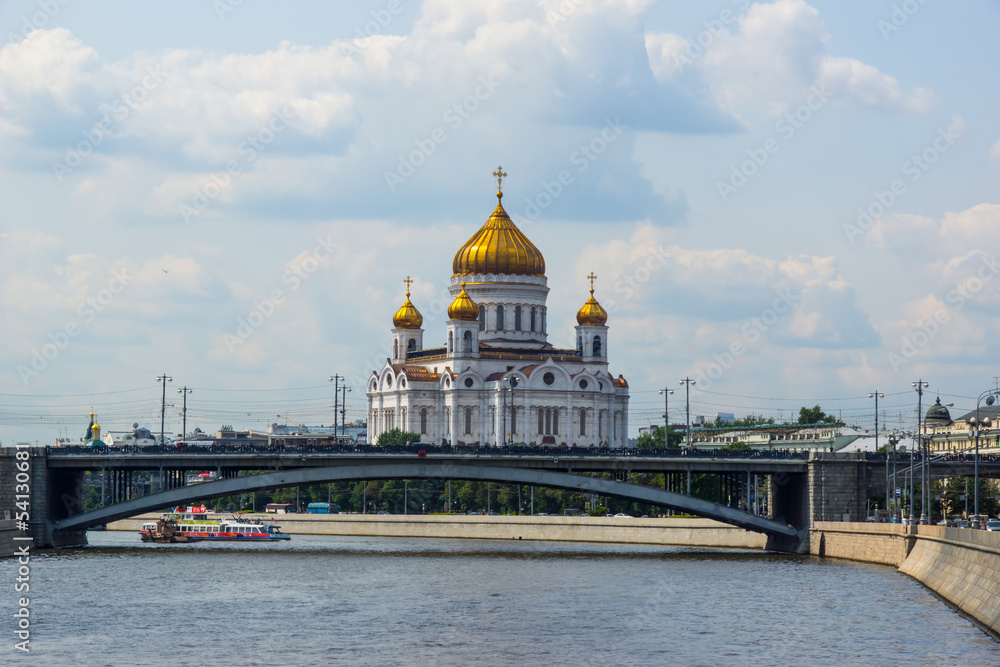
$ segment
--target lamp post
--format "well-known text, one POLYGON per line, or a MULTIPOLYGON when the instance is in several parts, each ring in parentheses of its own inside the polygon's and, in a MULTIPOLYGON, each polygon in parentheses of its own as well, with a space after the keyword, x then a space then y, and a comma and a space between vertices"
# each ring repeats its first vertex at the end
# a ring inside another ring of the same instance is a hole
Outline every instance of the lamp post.
POLYGON ((896 493, 897 477, 896 446, 900 440, 897 434, 894 430, 890 437, 890 443, 892 446, 892 484, 891 488, 892 496, 892 515, 894 522, 898 522, 900 515, 898 503, 895 493, 896 493))
POLYGON ((505 439, 506 423, 506 392, 499 382, 496 391, 498 392, 501 398, 499 428, 497 435, 497 446, 499 447, 505 439))
POLYGON ((973 520, 977 528, 981 527, 981 518, 979 514, 979 440, 980 432, 983 427, 988 428, 992 425, 991 419, 987 418, 980 419, 979 414, 981 402, 986 398, 986 404, 990 407, 996 400, 996 396, 1000 390, 994 389, 985 391, 977 398, 976 416, 969 420, 969 424, 975 431, 974 483, 974 516, 973 520))
POLYGON ((335 375, 329 377, 329 381, 335 383, 335 389, 334 393, 335 397, 334 416, 334 434, 336 438, 338 424, 337 420, 338 416, 339 383, 339 380, 345 379, 343 376, 335 375))
POLYGON ((664 447, 665 449, 669 447, 669 395, 674 393, 673 389, 664 388, 658 392, 665 397, 664 425, 664 447))
MULTIPOLYGON (((920 524, 926 525, 929 521, 929 501, 928 490, 929 483, 928 457, 925 451, 925 446, 922 428, 922 396, 923 390, 930 386, 926 381, 919 380, 910 384, 918 393, 918 426, 917 430, 918 448, 921 454, 921 480, 922 492, 921 496, 922 504, 921 509, 920 524)), ((911 523, 913 517, 911 508, 911 523)))
POLYGON ((695 380, 690 379, 689 377, 685 377, 679 384, 685 385, 686 399, 686 446, 689 450, 691 446, 691 434, 690 411, 690 407, 689 392, 690 386, 696 384, 695 380))
MULTIPOLYGON (((878 447, 878 437, 879 433, 878 426, 878 404, 879 398, 884 398, 885 395, 876 391, 868 395, 869 398, 874 398, 875 402, 875 450, 877 453, 878 447)), ((889 472, 889 463, 888 450, 886 456, 885 474, 886 478, 886 502, 887 510, 890 503, 890 497, 889 493, 890 489, 889 472)))
POLYGON ((162 383, 161 423, 160 442, 161 445, 165 444, 164 436, 165 420, 165 397, 166 385, 168 382, 172 382, 172 378, 164 374, 156 378, 157 382, 162 383))
POLYGON ((176 390, 183 395, 182 422, 182 439, 186 439, 186 400, 188 394, 192 393, 192 389, 186 387, 176 390))
MULTIPOLYGON (((342 397, 340 404, 340 427, 344 429, 346 434, 346 393, 351 391, 350 387, 345 385, 341 387, 342 397)), ((335 435, 337 435, 336 430, 336 425, 335 428, 335 435)))

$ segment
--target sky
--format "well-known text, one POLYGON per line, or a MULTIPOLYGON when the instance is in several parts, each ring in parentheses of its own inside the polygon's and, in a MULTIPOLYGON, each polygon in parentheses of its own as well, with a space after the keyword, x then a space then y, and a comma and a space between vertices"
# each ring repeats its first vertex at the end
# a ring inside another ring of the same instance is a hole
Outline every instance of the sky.
POLYGON ((863 428, 873 427, 877 391, 882 426, 913 429, 918 397, 912 383, 925 381, 924 407, 938 396, 959 415, 996 384, 995 346, 1000 300, 1000 84, 999 6, 994 2, 882 1, 424 0, 270 3, 261 0, 153 3, 9 0, 0 6, 0 443, 82 436, 90 407, 113 430, 139 422, 157 431, 163 393, 155 377, 168 375, 166 431, 180 431, 181 387, 189 387, 188 428, 258 427, 276 420, 332 422, 333 374, 347 378, 347 420, 365 417, 364 380, 388 355, 392 314, 403 301, 407 275, 429 345, 442 343, 452 257, 493 209, 497 164, 506 171, 504 207, 547 258, 550 343, 572 348, 576 311, 587 298, 588 272, 597 273, 596 296, 608 311, 610 372, 626 376, 631 388, 630 431, 663 420, 662 388, 671 388, 670 421, 685 421, 684 378, 690 378, 691 415, 754 414, 794 420, 801 406, 817 404, 863 428))

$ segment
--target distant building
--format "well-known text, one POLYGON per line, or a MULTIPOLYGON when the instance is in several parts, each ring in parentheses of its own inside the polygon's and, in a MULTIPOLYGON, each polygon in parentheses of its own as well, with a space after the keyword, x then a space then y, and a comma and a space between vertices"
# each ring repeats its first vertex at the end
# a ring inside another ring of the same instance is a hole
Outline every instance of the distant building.
POLYGON ((717 422, 722 423, 730 424, 734 423, 735 419, 734 413, 724 412, 718 412, 716 418, 717 422))
POLYGON ((800 425, 796 424, 768 424, 754 427, 704 428, 692 432, 692 445, 698 449, 706 449, 727 447, 738 442, 742 442, 755 449, 769 450, 774 449, 797 451, 841 449, 855 440, 859 436, 845 432, 844 428, 833 424, 800 425))

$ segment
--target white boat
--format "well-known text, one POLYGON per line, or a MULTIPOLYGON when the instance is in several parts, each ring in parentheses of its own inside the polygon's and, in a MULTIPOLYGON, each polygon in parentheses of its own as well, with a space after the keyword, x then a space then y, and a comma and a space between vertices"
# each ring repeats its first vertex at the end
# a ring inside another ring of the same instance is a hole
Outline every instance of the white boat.
MULTIPOLYGON (((228 517, 209 511, 203 506, 192 506, 182 510, 178 507, 172 512, 163 515, 161 521, 171 521, 177 525, 172 534, 177 538, 171 541, 183 542, 206 541, 267 541, 290 540, 291 536, 282 532, 273 519, 269 523, 259 519, 240 518, 234 515, 228 517)), ((139 536, 145 541, 150 541, 157 528, 157 522, 147 522, 143 526, 139 536)))

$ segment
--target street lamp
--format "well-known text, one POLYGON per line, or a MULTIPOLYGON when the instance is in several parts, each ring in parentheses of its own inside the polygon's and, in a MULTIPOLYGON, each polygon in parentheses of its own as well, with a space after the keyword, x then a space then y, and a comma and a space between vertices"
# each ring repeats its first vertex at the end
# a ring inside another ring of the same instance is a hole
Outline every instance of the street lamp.
POLYGON ((992 424, 991 420, 988 418, 979 419, 980 405, 984 397, 988 406, 993 405, 1000 390, 995 389, 985 391, 980 395, 977 401, 976 412, 976 416, 969 420, 969 424, 975 431, 974 485, 974 520, 976 528, 981 526, 981 518, 979 514, 979 440, 980 432, 983 427, 990 428, 992 424))
MULTIPOLYGON (((879 398, 884 398, 885 395, 876 391, 868 395, 869 398, 874 398, 875 402, 875 450, 877 453, 878 447, 878 437, 879 433, 878 426, 878 402, 879 398)), ((889 472, 889 463, 888 450, 886 456, 885 474, 886 480, 886 501, 887 509, 890 502, 890 498, 889 493, 890 489, 889 472)))
MULTIPOLYGON (((341 387, 342 397, 340 404, 340 426, 346 431, 346 393, 351 391, 350 387, 345 385, 341 387)), ((336 430, 335 426, 335 435, 337 435, 336 430)))
POLYGON ((669 431, 669 395, 674 393, 674 390, 665 388, 659 391, 659 394, 664 395, 665 400, 664 423, 665 430, 664 431, 664 447, 665 449, 669 447, 669 439, 668 435, 669 431))
POLYGON ((690 386, 696 384, 696 381, 689 378, 690 377, 686 377, 678 383, 684 385, 685 385, 686 397, 686 446, 690 451, 691 445, 691 434, 690 411, 690 407, 689 392, 690 386))
POLYGON ((177 390, 177 392, 183 395, 182 424, 182 439, 186 439, 186 402, 188 394, 192 393, 192 389, 185 386, 182 388, 177 390))
POLYGON ((164 374, 156 378, 157 382, 161 382, 163 388, 162 392, 161 415, 161 434, 160 443, 161 445, 165 444, 164 436, 165 414, 165 406, 166 408, 165 397, 166 385, 168 382, 172 382, 172 378, 164 374))
MULTIPOLYGON (((899 506, 896 498, 897 478, 896 446, 899 441, 899 436, 894 430, 890 436, 889 441, 892 446, 892 484, 891 488, 892 496, 892 503, 890 506, 892 509, 892 517, 894 522, 898 524, 900 517, 899 506)), ((888 459, 888 451, 887 453, 887 461, 888 459)))
POLYGON ((339 384, 340 379, 347 379, 343 376, 335 375, 329 377, 329 381, 335 383, 335 389, 334 393, 335 395, 334 418, 334 435, 336 440, 338 421, 337 423, 338 415, 339 384))
MULTIPOLYGON (((910 384, 918 392, 918 426, 917 430, 918 444, 918 448, 921 453, 921 468, 922 492, 921 497, 922 501, 920 523, 926 525, 929 521, 928 489, 929 475, 927 456, 925 452, 925 446, 922 428, 922 397, 923 389, 929 387, 929 383, 919 380, 910 384)), ((912 505, 912 498, 911 501, 911 523, 913 522, 912 505)))

